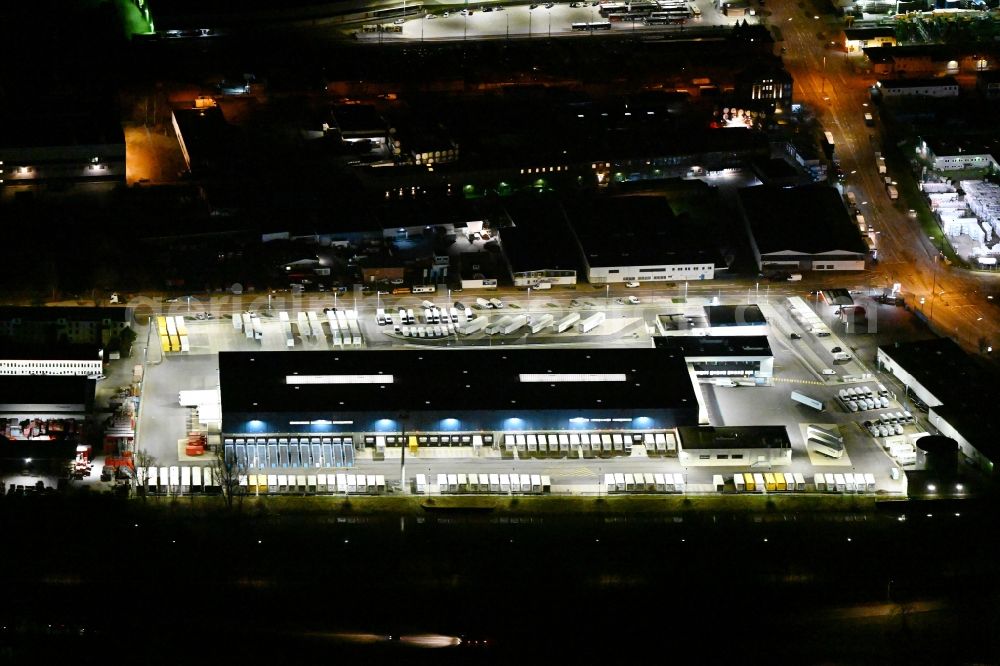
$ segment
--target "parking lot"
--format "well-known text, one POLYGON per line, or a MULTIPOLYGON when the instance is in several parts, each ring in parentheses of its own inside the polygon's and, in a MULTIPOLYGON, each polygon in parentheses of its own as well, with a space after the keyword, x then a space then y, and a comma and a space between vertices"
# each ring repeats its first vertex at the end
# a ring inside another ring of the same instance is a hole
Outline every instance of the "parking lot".
MULTIPOLYGON (((359 33, 359 38, 368 39, 449 40, 488 37, 547 37, 574 33, 572 24, 601 22, 609 20, 599 14, 599 7, 592 2, 575 2, 543 3, 507 6, 484 3, 442 3, 429 9, 423 18, 417 17, 408 18, 399 25, 401 32, 359 33)), ((647 25, 641 20, 611 23, 610 30, 586 31, 595 35, 611 33, 667 31, 682 32, 686 29, 723 25, 732 25, 745 18, 750 22, 757 20, 754 16, 728 18, 715 10, 711 2, 700 0, 688 4, 699 9, 700 16, 691 18, 683 25, 647 25)))

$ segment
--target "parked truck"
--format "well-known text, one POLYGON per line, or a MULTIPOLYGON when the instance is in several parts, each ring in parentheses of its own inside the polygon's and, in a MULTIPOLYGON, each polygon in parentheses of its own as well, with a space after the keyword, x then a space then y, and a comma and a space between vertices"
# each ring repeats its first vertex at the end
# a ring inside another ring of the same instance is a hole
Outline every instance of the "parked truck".
POLYGON ((513 316, 505 315, 485 327, 485 334, 492 335, 500 332, 513 321, 513 316))
POLYGON ((464 335, 468 335, 482 331, 486 328, 489 323, 488 317, 480 316, 458 328, 459 332, 464 335))
POLYGON ((794 401, 820 411, 824 411, 824 406, 822 402, 797 391, 792 391, 790 394, 791 399, 794 401))
POLYGON ((581 319, 580 313, 570 313, 565 316, 555 324, 555 329, 558 334, 569 329, 581 319))
POLYGON ((553 315, 548 314, 534 317, 529 325, 531 333, 537 333, 552 325, 554 321, 553 315))
POLYGON ((586 333, 592 330, 605 321, 606 317, 605 312, 596 312, 578 322, 576 326, 579 333, 586 333))
POLYGON ((889 196, 890 200, 898 200, 898 191, 895 185, 887 185, 887 192, 889 196))
POLYGON ((527 316, 523 315, 518 315, 513 317, 511 321, 501 328, 500 332, 504 334, 509 334, 515 332, 527 324, 527 316))

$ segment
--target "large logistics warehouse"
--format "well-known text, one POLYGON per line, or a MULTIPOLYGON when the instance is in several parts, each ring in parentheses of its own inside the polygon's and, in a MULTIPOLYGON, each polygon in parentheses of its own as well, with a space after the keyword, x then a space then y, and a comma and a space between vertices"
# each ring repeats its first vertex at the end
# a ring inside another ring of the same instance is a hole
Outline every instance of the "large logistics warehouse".
POLYGON ((253 437, 260 446, 260 439, 336 436, 358 448, 368 445, 480 445, 499 446, 503 433, 578 432, 650 433, 698 423, 698 405, 683 356, 665 349, 521 349, 515 350, 457 349, 433 351, 330 351, 289 354, 280 352, 225 352, 219 354, 223 435, 227 444, 253 437))

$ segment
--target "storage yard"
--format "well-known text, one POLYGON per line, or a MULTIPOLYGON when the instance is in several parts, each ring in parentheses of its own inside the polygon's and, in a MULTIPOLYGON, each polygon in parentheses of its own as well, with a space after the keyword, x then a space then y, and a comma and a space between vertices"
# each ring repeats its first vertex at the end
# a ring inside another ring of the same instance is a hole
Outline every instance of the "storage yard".
POLYGON ((744 327, 732 312, 716 312, 718 299, 643 299, 640 306, 607 305, 601 297, 563 299, 546 294, 533 300, 468 298, 449 304, 411 297, 383 298, 376 308, 288 308, 187 322, 190 352, 166 355, 148 368, 146 416, 169 425, 146 440, 160 467, 147 473, 147 490, 166 494, 214 492, 209 473, 194 473, 196 463, 207 471, 210 460, 186 453, 189 422, 240 471, 240 484, 248 494, 513 494, 592 495, 644 493, 876 493, 902 496, 906 491, 905 471, 914 467, 916 442, 927 430, 897 387, 846 349, 857 333, 831 304, 798 296, 762 299, 744 327), (690 387, 687 397, 672 390, 646 407, 632 399, 614 408, 620 374, 639 396, 663 391, 665 385, 690 387), (177 387, 199 391, 198 406, 176 404, 177 387), (689 325, 656 339, 661 323, 683 321, 689 325), (519 380, 504 374, 504 360, 524 367, 519 380), (160 384, 172 387, 173 401, 160 399, 160 384), (241 369, 229 380, 226 369, 238 358, 241 369), (351 376, 350 384, 324 383, 339 375, 351 376), (553 394, 575 396, 553 408, 553 394), (669 339, 699 344, 659 344, 669 339))

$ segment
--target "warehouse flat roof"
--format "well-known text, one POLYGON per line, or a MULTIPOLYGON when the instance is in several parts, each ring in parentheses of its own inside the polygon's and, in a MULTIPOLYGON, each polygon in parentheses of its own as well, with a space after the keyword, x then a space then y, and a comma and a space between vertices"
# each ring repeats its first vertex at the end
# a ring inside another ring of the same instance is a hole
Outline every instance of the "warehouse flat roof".
POLYGON ((760 254, 787 251, 815 254, 839 251, 866 254, 868 250, 859 233, 857 226, 850 218, 839 193, 835 188, 823 185, 813 185, 791 188, 781 188, 767 185, 740 189, 738 198, 752 235, 760 254))
POLYGON ((994 462, 1000 462, 1000 428, 994 420, 982 417, 982 405, 992 405, 1000 401, 1000 390, 997 386, 995 374, 966 353, 951 339, 939 338, 929 340, 880 346, 880 350, 900 366, 943 404, 930 408, 949 423, 984 455, 994 462))
POLYGON ((93 404, 95 381, 81 376, 10 376, 0 376, 0 411, 7 412, 34 411, 70 412, 83 411, 93 404))
POLYGON ((679 353, 685 357, 700 357, 707 356, 730 357, 743 357, 750 356, 757 357, 773 355, 766 336, 653 336, 655 347, 679 353))
POLYGON ((553 200, 538 201, 534 200, 509 204, 506 210, 515 226, 502 228, 499 232, 500 245, 513 273, 540 270, 578 270, 581 262, 576 244, 562 208, 553 200))
POLYGON ((779 449, 790 448, 791 444, 785 426, 734 426, 730 427, 692 426, 682 426, 677 428, 682 449, 739 449, 743 448, 766 449, 779 449))
POLYGON ((721 264, 721 257, 714 240, 714 236, 690 221, 676 218, 666 199, 659 196, 627 196, 577 200, 566 205, 566 212, 587 262, 591 267, 676 265, 690 263, 721 264))
POLYGON ((665 350, 650 349, 455 349, 418 351, 388 350, 300 352, 223 352, 219 354, 222 408, 224 412, 317 412, 358 411, 394 414, 401 411, 546 410, 657 410, 695 407, 696 399, 683 357, 665 350))
POLYGON ((766 319, 757 305, 716 305, 705 307, 706 318, 710 327, 748 326, 756 326, 766 324, 766 319))
POLYGON ((16 343, 9 340, 0 340, 0 359, 11 360, 102 360, 101 348, 96 345, 76 344, 49 344, 41 345, 16 343))
POLYGON ((15 319, 30 321, 55 321, 63 319, 71 321, 100 321, 107 320, 125 322, 130 321, 130 309, 123 307, 62 307, 0 306, 0 320, 5 321, 15 319))

